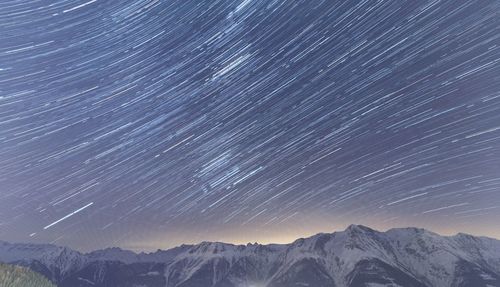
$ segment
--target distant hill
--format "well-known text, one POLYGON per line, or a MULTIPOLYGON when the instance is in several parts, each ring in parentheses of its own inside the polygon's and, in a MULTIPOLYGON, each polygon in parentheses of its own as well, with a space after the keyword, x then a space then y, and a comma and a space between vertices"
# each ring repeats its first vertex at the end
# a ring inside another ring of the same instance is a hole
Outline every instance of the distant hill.
POLYGON ((27 268, 12 265, 2 264, 0 262, 0 286, 3 287, 56 287, 41 275, 32 271, 27 268))

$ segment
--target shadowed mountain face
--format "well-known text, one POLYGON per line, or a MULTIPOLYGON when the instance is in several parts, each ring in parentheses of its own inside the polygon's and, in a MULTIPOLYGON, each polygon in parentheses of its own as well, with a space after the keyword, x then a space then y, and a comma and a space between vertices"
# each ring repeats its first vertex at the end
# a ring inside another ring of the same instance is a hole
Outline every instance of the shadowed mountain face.
POLYGON ((446 237, 421 229, 412 228, 392 229, 386 232, 379 232, 363 226, 353 225, 342 232, 320 234, 284 245, 261 245, 257 244, 239 245, 205 242, 195 245, 185 245, 169 250, 138 254, 117 248, 106 249, 84 254, 65 248, 49 245, 18 244, 0 243, 0 261, 26 266, 42 274, 60 287, 201 287, 245 287, 257 286, 276 287, 309 286, 320 287, 324 286, 351 287, 374 286, 435 287, 457 287, 468 286, 483 287, 500 286, 500 241, 493 239, 462 234, 446 237))
POLYGON ((349 286, 368 286, 371 284, 379 284, 385 286, 393 286, 420 287, 425 287, 426 285, 411 276, 398 268, 384 262, 375 258, 370 259, 364 259, 356 263, 354 270, 347 276, 347 281, 349 286))

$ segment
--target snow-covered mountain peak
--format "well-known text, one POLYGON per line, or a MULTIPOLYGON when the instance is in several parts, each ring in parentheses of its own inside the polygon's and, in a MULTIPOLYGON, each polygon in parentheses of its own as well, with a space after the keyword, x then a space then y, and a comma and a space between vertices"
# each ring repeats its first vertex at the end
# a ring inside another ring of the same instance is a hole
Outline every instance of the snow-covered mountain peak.
POLYGON ((192 246, 189 251, 190 254, 218 254, 226 252, 230 250, 232 250, 236 249, 236 245, 223 243, 219 242, 203 242, 199 244, 192 246))
POLYGON ((139 261, 139 255, 131 251, 115 247, 111 247, 113 248, 108 248, 91 252, 85 255, 90 261, 98 261, 102 260, 117 261, 128 263, 139 261))
POLYGON ((357 224, 350 224, 345 230, 345 232, 352 233, 371 233, 378 232, 366 226, 357 224))

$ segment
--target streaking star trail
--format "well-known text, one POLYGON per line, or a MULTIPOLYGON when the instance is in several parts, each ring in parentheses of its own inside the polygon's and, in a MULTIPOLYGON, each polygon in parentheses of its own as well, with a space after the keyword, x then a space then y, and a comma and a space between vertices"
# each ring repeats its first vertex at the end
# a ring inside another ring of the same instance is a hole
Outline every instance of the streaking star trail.
POLYGON ((78 209, 67 215, 59 219, 48 225, 43 228, 46 229, 47 229, 68 218, 74 215, 88 207, 92 205, 94 203, 92 202, 83 207, 78 209))
POLYGON ((84 250, 115 246, 138 250, 150 250, 206 240, 232 242, 287 242, 298 237, 341 229, 354 222, 380 229, 402 226, 419 226, 449 235, 459 231, 500 238, 500 51, 500 5, 498 1, 403 1, 275 1, 81 0, 36 1, 12 0, 0 2, 0 239, 16 242, 49 242, 84 250))

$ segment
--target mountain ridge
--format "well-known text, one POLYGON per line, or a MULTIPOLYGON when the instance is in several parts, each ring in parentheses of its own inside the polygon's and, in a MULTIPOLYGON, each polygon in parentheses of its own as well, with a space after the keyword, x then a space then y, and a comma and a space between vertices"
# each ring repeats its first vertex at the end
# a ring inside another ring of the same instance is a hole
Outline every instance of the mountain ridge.
POLYGON ((154 251, 136 251, 122 247, 113 246, 111 247, 106 247, 89 251, 80 251, 69 246, 46 243, 18 242, 12 242, 4 240, 0 240, 0 244, 7 244, 24 245, 55 247, 68 249, 79 253, 83 255, 86 255, 102 251, 119 250, 129 252, 138 255, 149 255, 174 249, 179 248, 191 247, 205 243, 221 243, 227 245, 239 246, 258 245, 264 246, 275 245, 288 245, 302 239, 306 239, 320 235, 329 234, 333 234, 346 231, 352 228, 358 228, 368 229, 382 233, 386 233, 395 230, 419 230, 435 234, 442 237, 451 238, 461 236, 479 238, 489 240, 500 241, 500 238, 483 235, 479 235, 462 232, 457 232, 456 234, 448 235, 443 235, 437 232, 425 228, 417 227, 396 227, 387 229, 384 231, 377 230, 362 224, 350 224, 343 230, 338 230, 330 232, 319 232, 309 236, 299 237, 288 243, 258 243, 260 242, 237 243, 218 241, 209 241, 205 240, 197 243, 191 243, 187 244, 185 243, 169 248, 158 248, 154 251))
POLYGON ((321 233, 305 238, 300 238, 288 244, 236 244, 207 241, 191 245, 183 245, 170 249, 147 253, 138 253, 118 248, 110 248, 84 253, 53 245, 19 244, 0 243, 0 261, 28 267, 42 274, 60 287, 120 286, 131 287, 145 286, 149 287, 172 286, 179 287, 212 286, 217 287, 264 286, 273 287, 296 286, 426 286, 431 287, 500 286, 500 240, 458 233, 452 236, 445 236, 420 228, 395 228, 382 232, 360 225, 351 225, 344 230, 331 233, 321 233))

